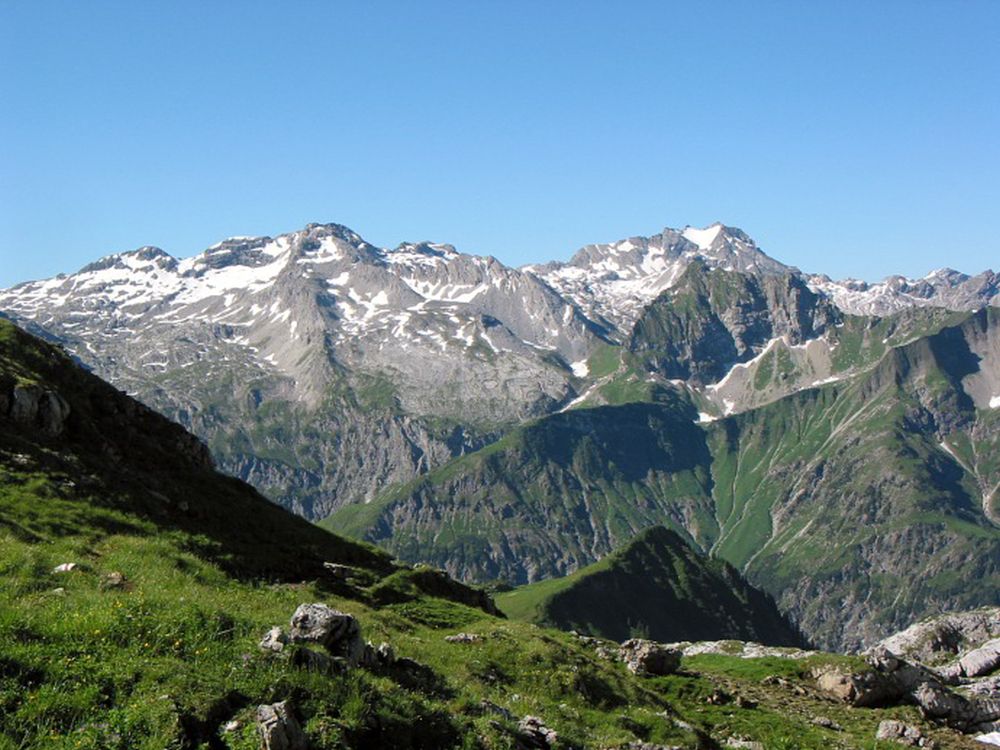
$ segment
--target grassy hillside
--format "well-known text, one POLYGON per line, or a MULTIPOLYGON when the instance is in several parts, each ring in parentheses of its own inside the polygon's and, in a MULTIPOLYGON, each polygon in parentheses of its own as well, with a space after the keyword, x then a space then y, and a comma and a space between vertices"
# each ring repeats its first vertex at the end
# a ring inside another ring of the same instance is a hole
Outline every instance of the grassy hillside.
POLYGON ((627 542, 639 530, 661 523, 700 543, 719 535, 711 499, 710 455, 704 432, 695 424, 692 406, 673 396, 668 403, 633 403, 563 412, 518 429, 485 449, 463 457, 389 492, 367 505, 344 508, 323 524, 328 528, 386 545, 398 556, 411 561, 426 560, 461 578, 485 581, 500 578, 519 584, 566 574, 627 542))
POLYGON ((772 645, 802 645, 802 639, 795 629, 778 611, 772 598, 748 585, 731 565, 699 554, 673 532, 660 526, 643 531, 623 548, 565 578, 550 579, 513 590, 498 597, 497 604, 510 617, 619 641, 638 636, 665 642, 732 639, 749 640, 772 645))

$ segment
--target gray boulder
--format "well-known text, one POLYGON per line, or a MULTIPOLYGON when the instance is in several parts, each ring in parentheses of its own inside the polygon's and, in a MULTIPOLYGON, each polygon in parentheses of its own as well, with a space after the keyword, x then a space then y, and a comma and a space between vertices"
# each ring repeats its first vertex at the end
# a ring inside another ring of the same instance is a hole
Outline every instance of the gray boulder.
POLYGON ((129 587, 129 582, 126 576, 121 571, 112 571, 105 575, 100 582, 100 588, 103 590, 121 590, 129 587))
POLYGON ((329 562, 324 562, 323 567, 332 578, 341 582, 345 582, 349 580, 355 575, 356 571, 352 566, 329 562))
POLYGON ((332 656, 344 658, 350 666, 357 666, 363 659, 365 652, 365 644, 361 637, 360 624, 352 615, 335 610, 321 603, 299 605, 291 619, 289 638, 292 643, 311 643, 323 646, 332 656))
POLYGON ((897 720, 886 720, 879 723, 876 733, 876 740, 887 740, 914 747, 935 747, 935 743, 924 735, 919 728, 909 725, 897 720))
POLYGON ((902 694, 895 685, 876 672, 849 673, 832 668, 823 670, 815 675, 817 686, 821 691, 837 699, 856 707, 871 707, 893 702, 900 698, 902 694))
POLYGON ((482 636, 478 634, 461 632, 453 635, 445 636, 444 640, 449 643, 474 643, 482 641, 482 636))
POLYGON ((816 675, 818 687, 823 691, 854 706, 861 707, 907 704, 916 705, 925 718, 943 722, 949 726, 967 732, 981 725, 1000 718, 1000 700, 988 695, 975 695, 970 699, 946 687, 934 672, 919 665, 910 664, 880 646, 871 650, 866 657, 871 670, 848 674, 836 669, 828 669, 816 675))
POLYGON ((992 638, 1000 638, 1000 607, 986 607, 975 610, 941 615, 924 620, 888 637, 878 644, 890 651, 912 661, 934 666, 950 661, 962 651, 978 647, 992 638))
POLYGON ((962 688, 964 692, 972 696, 977 697, 988 698, 994 696, 1000 698, 1000 674, 996 674, 991 676, 975 680, 962 688))
POLYGON ((393 647, 387 642, 382 642, 376 647, 368 641, 365 647, 365 652, 369 665, 374 666, 388 667, 395 663, 396 659, 395 653, 393 647))
POLYGON ((526 748, 536 748, 540 750, 555 747, 558 741, 558 736, 555 731, 547 727, 539 717, 531 716, 525 716, 518 724, 519 739, 526 748))
POLYGON ((288 700, 273 704, 258 706, 256 714, 256 726, 261 739, 262 750, 306 750, 308 745, 306 737, 298 721, 292 711, 288 700))
POLYGON ((622 643, 619 649, 619 656, 625 663, 629 670, 638 675, 665 675, 675 673, 680 666, 682 653, 679 649, 671 648, 657 642, 641 639, 631 639, 622 643))
MULTIPOLYGON (((974 696, 970 701, 973 711, 972 722, 976 725, 996 724, 1000 723, 1000 692, 996 692, 988 695, 974 696)), ((1000 725, 996 728, 1000 729, 1000 725)))
POLYGON ((916 687, 912 692, 912 697, 924 717, 939 720, 944 720, 951 724, 963 726, 967 725, 972 716, 973 711, 968 701, 938 684, 926 682, 916 687))
POLYGON ((288 643, 288 637, 280 627, 275 626, 268 631, 259 643, 259 649, 266 651, 270 651, 276 653, 280 653, 288 643))
POLYGON ((988 675, 1000 666, 1000 637, 989 641, 962 656, 958 663, 963 674, 968 677, 978 677, 988 675))

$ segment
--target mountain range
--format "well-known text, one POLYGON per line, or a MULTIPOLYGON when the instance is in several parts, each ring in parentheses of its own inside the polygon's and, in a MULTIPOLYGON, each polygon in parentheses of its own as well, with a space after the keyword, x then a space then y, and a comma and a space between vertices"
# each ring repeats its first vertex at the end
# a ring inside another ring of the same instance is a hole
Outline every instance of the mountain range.
POLYGON ((997 603, 999 556, 997 418, 1000 396, 996 301, 1000 279, 990 271, 971 277, 944 268, 916 281, 896 276, 879 283, 837 282, 784 265, 763 253, 745 232, 718 224, 582 248, 569 262, 515 268, 441 244, 416 243, 378 249, 344 226, 327 223, 273 238, 233 238, 180 261, 153 247, 111 256, 68 275, 0 291, 0 310, 30 330, 61 344, 95 372, 205 438, 220 468, 251 483, 292 511, 386 546, 406 560, 433 562, 460 579, 529 582, 573 572, 596 561, 650 526, 666 524, 692 544, 731 563, 774 597, 806 634, 822 645, 857 647, 940 607, 997 603))

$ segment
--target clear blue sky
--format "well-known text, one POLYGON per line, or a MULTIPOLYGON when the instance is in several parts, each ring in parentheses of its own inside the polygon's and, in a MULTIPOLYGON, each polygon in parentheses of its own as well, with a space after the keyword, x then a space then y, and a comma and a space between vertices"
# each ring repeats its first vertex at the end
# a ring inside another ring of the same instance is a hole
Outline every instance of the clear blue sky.
POLYGON ((872 279, 896 271, 918 276, 945 264, 969 272, 1000 266, 996 224, 1000 213, 1000 2, 607 2, 134 2, 0 0, 0 286, 75 269, 102 255, 153 243, 180 257, 192 254, 229 235, 278 234, 317 220, 345 223, 378 245, 430 238, 516 264, 566 257, 583 244, 718 220, 744 228, 768 253, 805 269, 872 279))

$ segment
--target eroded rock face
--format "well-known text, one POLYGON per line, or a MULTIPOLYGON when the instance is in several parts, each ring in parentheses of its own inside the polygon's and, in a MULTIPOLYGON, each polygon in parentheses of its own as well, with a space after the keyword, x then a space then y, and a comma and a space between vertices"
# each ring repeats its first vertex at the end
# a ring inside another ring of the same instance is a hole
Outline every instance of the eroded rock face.
POLYGON ((9 395, 5 394, 0 404, 0 413, 6 412, 11 419, 22 424, 33 426, 54 437, 62 433, 71 410, 69 403, 57 392, 32 385, 17 385, 9 395))
POLYGON ((258 706, 256 714, 256 724, 258 732, 261 738, 262 750, 307 750, 307 739, 299 723, 294 714, 288 701, 283 701, 275 704, 258 706))
POLYGON ((360 624, 352 615, 335 610, 321 603, 299 605, 291 619, 289 638, 292 643, 313 643, 324 647, 332 656, 344 658, 352 666, 357 666, 364 657, 365 645, 361 637, 360 624))
POLYGON ((638 639, 631 639, 622 643, 619 650, 620 657, 631 672, 641 675, 664 675, 671 674, 679 668, 681 660, 681 651, 653 641, 638 639))
POLYGON ((1000 607, 987 607, 965 612, 952 613, 926 619, 884 639, 878 645, 898 655, 933 667, 950 661, 958 654, 983 646, 992 639, 1000 639, 1000 607))
POLYGON ((879 724, 876 734, 876 740, 888 740, 915 747, 935 747, 936 743, 924 736, 920 729, 896 720, 885 720, 879 724))

